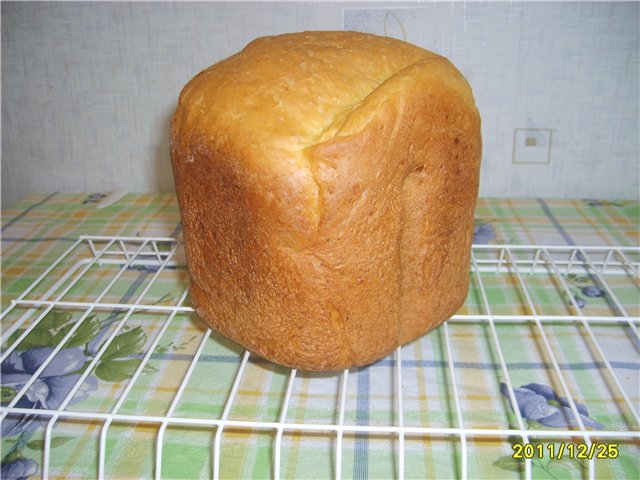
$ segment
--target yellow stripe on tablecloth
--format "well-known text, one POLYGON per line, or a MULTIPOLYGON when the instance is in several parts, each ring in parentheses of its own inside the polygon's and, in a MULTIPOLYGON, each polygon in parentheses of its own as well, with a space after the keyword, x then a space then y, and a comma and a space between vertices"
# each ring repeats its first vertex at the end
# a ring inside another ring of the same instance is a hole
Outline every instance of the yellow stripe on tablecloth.
MULTIPOLYGON (((420 413, 419 417, 422 425, 430 425, 430 410, 428 404, 429 396, 427 393, 427 386, 425 381, 425 377, 418 368, 415 372, 418 382, 418 402, 420 413)), ((435 467, 437 462, 433 456, 438 454, 432 448, 435 441, 430 437, 422 437, 422 443, 425 445, 423 458, 425 471, 428 473, 428 478, 436 478, 436 471, 435 467)), ((424 361, 425 357, 423 351, 423 346, 425 342, 420 341, 415 343, 416 360, 420 362, 424 361)))
MULTIPOLYGON (((285 478, 296 478, 296 467, 298 463, 298 458, 302 436, 302 435, 295 431, 293 435, 288 435, 291 440, 289 451, 289 460, 285 476, 285 478)), ((304 423, 304 413, 308 398, 309 388, 309 377, 303 377, 300 386, 300 391, 297 395, 300 400, 296 407, 295 423, 304 423)))
POLYGON ((515 219, 526 236, 529 244, 534 244, 535 240, 533 236, 527 227, 525 222, 521 216, 517 213, 517 209, 514 206, 512 199, 506 199, 506 202, 510 210, 511 210, 512 218, 516 218, 515 219))

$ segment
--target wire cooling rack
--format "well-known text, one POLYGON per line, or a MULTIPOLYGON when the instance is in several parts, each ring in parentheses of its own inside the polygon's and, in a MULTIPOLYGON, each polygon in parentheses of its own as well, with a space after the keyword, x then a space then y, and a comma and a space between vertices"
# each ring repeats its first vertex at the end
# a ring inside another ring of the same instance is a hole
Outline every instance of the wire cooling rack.
MULTIPOLYGON (((179 370, 160 407, 153 411, 140 409, 148 378, 153 362, 161 362, 176 323, 193 315, 188 300, 184 253, 177 239, 81 236, 2 312, 2 362, 13 369, 17 353, 38 343, 36 336, 45 322, 74 320, 58 330, 53 347, 46 350, 46 357, 3 402, 0 422, 39 421, 43 431, 41 477, 61 476, 54 433, 57 425, 67 422, 96 428, 94 476, 110 478, 114 454, 109 433, 117 428, 147 426, 153 430, 149 439, 151 474, 160 479, 170 463, 166 449, 168 431, 197 428, 211 432, 209 472, 213 478, 225 477, 223 469, 235 460, 224 450, 236 435, 267 433, 269 461, 263 471, 275 479, 290 476, 291 446, 302 437, 324 437, 328 442, 313 450, 329 462, 328 475, 335 478, 377 476, 359 464, 363 446, 381 442, 378 455, 389 464, 384 471, 399 479, 430 475, 415 469, 415 456, 440 443, 451 449, 449 473, 435 475, 465 478, 481 476, 477 459, 488 442, 502 445, 504 471, 516 478, 532 478, 538 465, 535 450, 518 463, 508 462, 518 444, 543 449, 547 457, 558 456, 558 449, 581 445, 586 453, 579 462, 578 477, 595 478, 603 465, 597 454, 602 446, 615 445, 615 454, 638 459, 640 432, 638 387, 640 248, 628 247, 477 245, 473 246, 470 295, 465 306, 451 320, 413 344, 397 349, 392 357, 377 363, 386 370, 362 381, 364 368, 332 374, 313 374, 277 367, 282 393, 262 406, 271 416, 241 414, 247 395, 261 393, 243 385, 250 369, 267 362, 227 344, 222 356, 205 353, 215 343, 225 343, 217 334, 197 323, 194 347, 187 354, 187 368, 179 370), (61 398, 25 407, 36 386, 57 364, 56 356, 89 328, 94 328, 84 349, 92 352, 61 398), (539 357, 548 385, 547 407, 562 418, 552 425, 532 421, 531 386, 524 389, 512 347, 521 336, 530 338, 516 355, 539 357), (484 391, 469 386, 464 338, 482 336, 482 358, 490 358, 491 374, 498 380, 484 391), (222 378, 221 394, 212 413, 184 413, 202 386, 201 370, 205 359, 221 360, 205 365, 208 379, 222 378), (317 384, 329 406, 318 418, 300 412, 300 381, 310 393, 317 384), (154 325, 137 352, 124 350, 123 335, 134 336, 136 318, 152 314, 154 325), (598 386, 581 371, 571 371, 573 348, 563 346, 577 337, 589 359, 579 365, 594 365, 598 386), (361 385, 368 387, 370 410, 379 398, 385 397, 387 415, 377 416, 352 405, 361 401, 361 385), (107 368, 119 347, 127 363, 123 379, 107 368), (113 391, 85 387, 101 367, 113 391), (445 401, 418 392, 424 381, 448 393, 445 401), (76 401, 90 390, 113 397, 111 402, 76 401), (474 418, 474 410, 487 404, 496 411, 495 417, 474 418), (584 408, 585 399, 593 399, 590 409, 602 404, 600 417, 584 408), (170 284, 175 296, 162 295, 159 285, 170 284), (97 315, 109 316, 95 328, 97 315), (418 352, 429 349, 432 356, 425 359, 418 352), (599 424, 592 419, 607 417, 607 425, 599 424)), ((611 450, 604 453, 610 463, 616 461, 611 450)), ((578 457, 573 449, 564 455, 578 457)))

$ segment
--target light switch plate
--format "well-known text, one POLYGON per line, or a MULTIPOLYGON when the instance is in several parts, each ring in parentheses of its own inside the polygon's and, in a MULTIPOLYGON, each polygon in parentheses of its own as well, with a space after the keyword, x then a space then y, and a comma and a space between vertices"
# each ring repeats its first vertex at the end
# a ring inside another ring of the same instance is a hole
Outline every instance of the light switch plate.
POLYGON ((552 136, 552 129, 515 129, 514 134, 514 142, 512 163, 517 164, 550 164, 550 159, 552 136))

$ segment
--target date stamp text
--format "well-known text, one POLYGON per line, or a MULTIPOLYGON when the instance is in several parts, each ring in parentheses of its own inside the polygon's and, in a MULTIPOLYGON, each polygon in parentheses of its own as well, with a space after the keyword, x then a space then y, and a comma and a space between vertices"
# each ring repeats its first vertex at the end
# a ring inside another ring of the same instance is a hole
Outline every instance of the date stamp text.
POLYGON ((600 459, 613 459, 617 458, 619 453, 618 444, 612 443, 570 443, 562 442, 557 444, 551 443, 546 444, 538 443, 516 443, 512 445, 513 451, 512 458, 517 459, 541 459, 546 458, 560 460, 564 458, 583 460, 600 459))

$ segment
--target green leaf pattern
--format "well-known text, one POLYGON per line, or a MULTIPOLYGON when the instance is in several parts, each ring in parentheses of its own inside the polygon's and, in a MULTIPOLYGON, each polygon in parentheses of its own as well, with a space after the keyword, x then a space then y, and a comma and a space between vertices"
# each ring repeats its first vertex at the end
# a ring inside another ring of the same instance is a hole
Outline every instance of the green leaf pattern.
POLYGON ((140 353, 140 352, 146 341, 146 336, 140 325, 126 332, 120 334, 116 336, 107 348, 101 358, 103 362, 128 356, 135 353, 140 353))

